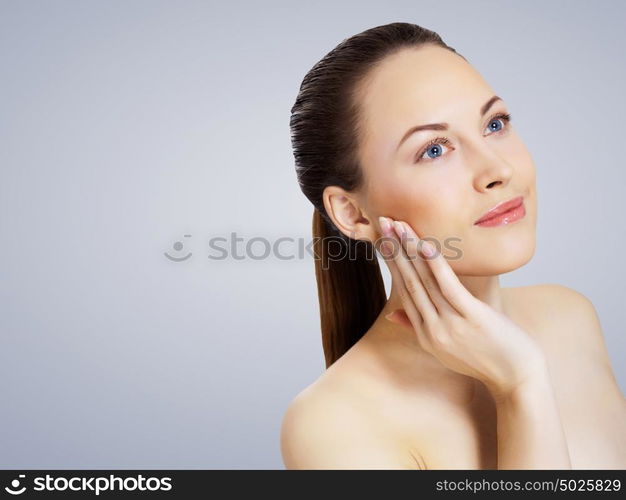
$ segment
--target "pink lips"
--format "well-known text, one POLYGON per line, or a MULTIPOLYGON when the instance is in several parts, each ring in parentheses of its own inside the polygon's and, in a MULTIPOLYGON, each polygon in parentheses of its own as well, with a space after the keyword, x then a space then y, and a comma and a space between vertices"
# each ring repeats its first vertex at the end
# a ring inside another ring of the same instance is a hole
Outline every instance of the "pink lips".
POLYGON ((473 224, 485 227, 499 226, 509 224, 522 218, 525 214, 525 208, 523 202, 523 195, 501 203, 500 203, 491 209, 473 224))

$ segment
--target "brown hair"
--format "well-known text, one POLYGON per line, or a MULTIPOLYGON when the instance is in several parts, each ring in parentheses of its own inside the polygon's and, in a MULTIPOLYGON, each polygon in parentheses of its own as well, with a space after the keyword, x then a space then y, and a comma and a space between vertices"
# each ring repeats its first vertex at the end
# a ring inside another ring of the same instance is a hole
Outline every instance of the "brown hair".
POLYGON ((351 192, 363 184, 363 176, 357 155, 361 125, 357 90, 372 68, 387 56, 406 48, 432 44, 457 52, 445 43, 437 33, 414 24, 397 22, 372 28, 344 40, 316 63, 303 79, 295 103, 291 109, 290 128, 298 182, 302 191, 314 206, 313 223, 313 244, 320 313, 323 349, 327 368, 338 359, 360 339, 373 323, 386 303, 385 289, 373 242, 353 240, 338 230, 326 212, 323 201, 324 188, 333 184, 351 192), (342 244, 349 256, 338 257, 331 245, 342 244))

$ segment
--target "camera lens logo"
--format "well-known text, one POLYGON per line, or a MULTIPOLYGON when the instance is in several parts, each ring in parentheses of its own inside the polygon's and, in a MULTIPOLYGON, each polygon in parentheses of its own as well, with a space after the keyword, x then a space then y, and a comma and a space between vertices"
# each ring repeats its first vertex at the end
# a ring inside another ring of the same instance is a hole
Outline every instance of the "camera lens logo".
MULTIPOLYGON (((176 262, 180 262, 186 260, 191 257, 192 253, 190 251, 187 255, 179 257, 169 255, 167 252, 164 252, 164 255, 169 259, 176 262)), ((184 245, 181 241, 178 241, 173 244, 173 249, 179 252, 182 250, 184 245)), ((185 234, 184 236, 185 238, 189 238, 192 236, 189 234, 185 234)))
MULTIPOLYGON (((20 483, 19 479, 15 479, 11 481, 11 487, 5 487, 5 491, 6 491, 10 494, 15 495, 19 495, 23 493, 26 489, 26 487, 25 486, 20 489, 16 489, 20 487, 20 483)), ((21 478, 25 478, 25 474, 21 474, 17 477, 21 478)))

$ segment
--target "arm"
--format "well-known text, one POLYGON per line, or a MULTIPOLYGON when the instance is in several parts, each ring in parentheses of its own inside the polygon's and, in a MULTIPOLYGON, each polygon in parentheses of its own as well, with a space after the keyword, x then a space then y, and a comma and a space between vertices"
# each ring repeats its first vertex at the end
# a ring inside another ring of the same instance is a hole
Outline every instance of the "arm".
POLYGON ((546 348, 551 350, 559 359, 567 374, 560 373, 559 385, 575 388, 576 398, 564 399, 563 404, 567 406, 568 417, 573 428, 594 429, 593 446, 589 446, 584 457, 577 457, 577 466, 581 468, 595 468, 618 469, 626 467, 626 401, 613 371, 599 316, 591 300, 581 293, 561 285, 545 285, 545 303, 549 303, 547 294, 558 298, 559 313, 549 315, 555 323, 552 334, 546 339, 546 348))
POLYGON ((498 447, 498 469, 571 469, 569 453, 547 367, 543 370, 538 371, 534 377, 504 394, 492 393, 496 402, 498 447))
MULTIPOLYGON (((574 388, 578 397, 563 399, 572 427, 605 429, 594 440, 596 448, 587 450, 585 457, 578 457, 578 465, 582 468, 620 468, 626 464, 626 401, 620 390, 611 366, 598 315, 591 301, 576 290, 557 284, 546 284, 534 289, 537 296, 533 306, 546 308, 540 313, 547 318, 552 318, 553 323, 549 328, 550 334, 542 338, 544 348, 560 359, 562 370, 558 373, 560 386, 574 388), (608 450, 613 450, 615 454, 608 456, 608 450)), ((558 416, 550 382, 552 378, 541 372, 538 377, 519 390, 506 396, 495 396, 497 403, 500 468, 523 468, 524 456, 535 456, 540 467, 543 460, 548 468, 570 468, 560 464, 565 458, 564 449, 561 443, 562 429, 558 424, 558 416), (539 453, 533 452, 531 446, 533 440, 542 444, 536 449, 539 453)))

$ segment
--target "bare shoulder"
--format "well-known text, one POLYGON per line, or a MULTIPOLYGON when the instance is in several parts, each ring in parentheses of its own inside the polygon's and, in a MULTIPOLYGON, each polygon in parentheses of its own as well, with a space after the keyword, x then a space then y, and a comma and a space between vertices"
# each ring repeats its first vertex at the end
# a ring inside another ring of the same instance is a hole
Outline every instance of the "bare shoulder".
POLYGON ((578 305, 585 304, 592 307, 591 301, 586 296, 572 288, 560 284, 552 283, 546 283, 544 284, 539 284, 523 286, 503 288, 503 291, 514 300, 525 300, 532 299, 536 300, 535 306, 540 304, 551 305, 560 304, 565 305, 578 303, 578 305))
POLYGON ((604 345, 603 336, 597 311, 589 298, 575 289, 559 284, 548 283, 503 289, 510 308, 518 317, 523 317, 529 320, 536 326, 543 327, 550 330, 550 335, 567 336, 571 341, 573 335, 580 340, 593 343, 596 349, 604 345), (549 328, 558 325, 557 329, 549 328))
POLYGON ((575 363, 579 369, 578 372, 588 377, 595 376, 601 384, 611 386, 611 392, 621 395, 611 364, 599 316, 593 303, 586 295, 572 288, 559 284, 540 284, 511 288, 504 288, 506 298, 520 323, 528 320, 528 325, 532 325, 541 343, 552 351, 561 363, 575 363))
POLYGON ((418 465, 411 454, 403 451, 402 443, 397 442, 394 436, 385 429, 372 414, 368 405, 359 398, 346 392, 339 383, 337 387, 333 387, 333 382, 339 382, 323 376, 302 391, 291 401, 285 412, 281 423, 280 436, 280 447, 284 464, 287 469, 419 469, 418 465))

